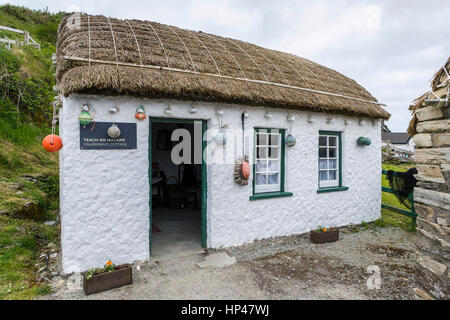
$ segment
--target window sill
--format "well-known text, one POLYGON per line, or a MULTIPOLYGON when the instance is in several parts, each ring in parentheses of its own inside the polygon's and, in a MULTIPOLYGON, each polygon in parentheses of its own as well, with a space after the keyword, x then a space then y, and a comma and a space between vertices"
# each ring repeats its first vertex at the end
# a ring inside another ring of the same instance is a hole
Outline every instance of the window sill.
POLYGON ((293 196, 293 193, 287 192, 269 192, 265 193, 261 193, 252 195, 249 199, 252 201, 257 200, 268 199, 273 198, 288 197, 293 196))
POLYGON ((317 193, 321 193, 336 192, 345 191, 349 189, 349 187, 341 186, 343 187, 335 187, 319 188, 317 191, 317 193))

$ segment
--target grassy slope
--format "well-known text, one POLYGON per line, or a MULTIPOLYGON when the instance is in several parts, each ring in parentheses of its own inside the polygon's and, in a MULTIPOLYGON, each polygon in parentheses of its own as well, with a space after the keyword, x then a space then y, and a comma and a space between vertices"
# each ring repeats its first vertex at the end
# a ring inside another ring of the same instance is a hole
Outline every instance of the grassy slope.
MULTIPOLYGON (((50 242, 57 242, 59 235, 58 227, 45 225, 31 219, 16 219, 9 216, 25 202, 31 201, 39 204, 47 219, 55 218, 58 208, 58 156, 44 151, 41 145, 42 138, 50 132, 48 126, 50 122, 51 109, 49 103, 53 97, 51 89, 53 84, 51 56, 55 50, 56 30, 60 16, 11 6, 2 6, 0 10, 0 24, 6 26, 29 31, 32 37, 42 45, 40 51, 32 47, 15 48, 10 52, 3 51, 2 57, 8 57, 15 60, 21 69, 17 73, 28 95, 19 104, 19 119, 7 113, 0 117, 0 211, 8 214, 0 214, 0 299, 32 299, 38 294, 46 294, 49 290, 48 285, 36 283, 37 268, 36 263, 40 252, 50 242), (20 177, 26 174, 45 178, 35 182, 28 181, 20 177), (10 184, 20 183, 22 191, 9 188, 10 184)), ((0 32, 0 37, 6 36, 14 40, 24 36, 6 32, 0 32)))

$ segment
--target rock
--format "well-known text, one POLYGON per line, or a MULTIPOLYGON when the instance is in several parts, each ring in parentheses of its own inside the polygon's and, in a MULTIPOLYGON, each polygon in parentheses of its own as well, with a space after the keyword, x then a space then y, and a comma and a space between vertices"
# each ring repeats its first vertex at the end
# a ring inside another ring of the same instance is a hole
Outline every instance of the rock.
POLYGON ((54 277, 55 277, 59 275, 59 274, 60 273, 55 271, 50 274, 54 277))
POLYGON ((416 146, 417 147, 419 148, 424 147, 432 147, 433 145, 431 134, 427 133, 422 133, 424 134, 418 134, 414 135, 413 139, 416 146))
POLYGON ((58 281, 54 287, 54 288, 56 291, 64 287, 66 283, 65 280, 62 279, 58 281))
POLYGON ((450 119, 446 119, 442 120, 437 120, 429 121, 419 122, 416 127, 417 132, 421 133, 424 132, 442 132, 448 130, 450 126, 450 119))
POLYGON ((34 175, 30 175, 24 174, 26 175, 22 175, 21 174, 20 179, 32 182, 35 182, 39 180, 39 177, 34 175))
POLYGON ((54 253, 49 256, 54 259, 55 258, 58 256, 58 253, 54 253))
POLYGON ((219 252, 221 253, 218 253, 207 256, 203 262, 197 264, 200 268, 213 267, 218 267, 220 268, 234 264, 236 262, 236 258, 234 257, 230 257, 227 253, 223 252, 219 252))
POLYGON ((52 243, 49 243, 47 246, 48 248, 53 249, 57 249, 58 248, 56 244, 52 243))
POLYGON ((438 216, 437 221, 437 223, 442 226, 448 226, 447 221, 446 219, 440 218, 438 216))
POLYGON ((8 215, 8 212, 3 210, 0 210, 0 215, 8 215))
POLYGON ((419 180, 428 181, 439 183, 445 183, 445 180, 442 173, 440 165, 431 165, 417 164, 417 168, 419 173, 415 177, 419 180))
POLYGON ((416 187, 414 190, 414 200, 417 202, 426 204, 440 208, 450 211, 450 194, 421 188, 416 187))
POLYGON ((418 110, 415 114, 419 122, 420 121, 424 121, 429 120, 442 118, 443 116, 443 112, 441 108, 436 106, 430 106, 428 107, 422 108, 418 110))
POLYGON ((450 162, 450 148, 434 148, 430 149, 416 149, 414 155, 415 161, 418 163, 431 164, 435 164, 446 163, 450 162))
POLYGON ((7 189, 11 191, 16 191, 23 190, 24 185, 22 183, 18 183, 10 182, 5 184, 7 189))
POLYGON ((56 224, 56 221, 45 221, 44 224, 50 226, 52 226, 56 224))
POLYGON ((436 276, 429 270, 420 266, 416 270, 416 278, 418 282, 425 290, 430 296, 436 299, 448 299, 448 284, 441 278, 443 277, 436 276))
POLYGON ((443 133, 439 134, 434 134, 433 137, 433 143, 434 147, 446 147, 450 146, 450 133, 443 133))
POLYGON ((32 201, 27 200, 29 199, 22 199, 17 205, 15 209, 9 214, 13 217, 19 219, 30 219, 34 220, 41 221, 45 218, 46 213, 45 212, 39 203, 32 201))
POLYGON ((67 278, 66 284, 69 290, 81 290, 82 288, 82 278, 81 273, 75 272, 67 278))
POLYGON ((434 274, 439 276, 443 276, 444 275, 447 268, 446 266, 432 259, 428 256, 423 255, 419 257, 418 261, 420 266, 427 269, 433 273, 434 274))
POLYGON ((429 300, 434 300, 434 298, 433 298, 424 291, 418 288, 415 288, 414 290, 416 295, 420 298, 422 299, 429 300))

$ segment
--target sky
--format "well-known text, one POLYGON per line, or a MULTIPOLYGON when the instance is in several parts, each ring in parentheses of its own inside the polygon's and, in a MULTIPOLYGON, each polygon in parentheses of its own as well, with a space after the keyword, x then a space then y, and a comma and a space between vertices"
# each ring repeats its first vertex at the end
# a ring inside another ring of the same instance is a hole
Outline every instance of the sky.
POLYGON ((411 101, 430 89, 430 82, 434 74, 445 62, 450 55, 450 0, 380 0, 376 1, 362 0, 337 0, 319 1, 268 0, 264 1, 248 0, 137 0, 133 1, 101 0, 30 0, 26 1, 0 0, 0 4, 8 3, 43 10, 47 8, 50 12, 67 11, 79 11, 119 18, 148 20, 246 41, 268 48, 288 52, 311 60, 340 72, 358 82, 381 102, 387 105, 386 110, 392 115, 387 124, 392 131, 405 131, 411 118, 408 108, 411 101))

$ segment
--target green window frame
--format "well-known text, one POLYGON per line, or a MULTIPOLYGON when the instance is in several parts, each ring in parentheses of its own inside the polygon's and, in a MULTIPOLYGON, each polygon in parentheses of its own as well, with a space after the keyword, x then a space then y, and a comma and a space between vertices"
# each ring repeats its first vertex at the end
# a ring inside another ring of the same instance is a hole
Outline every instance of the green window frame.
POLYGON ((342 133, 334 131, 319 131, 318 146, 318 193, 349 190, 347 189, 349 188, 342 185, 343 181, 342 156, 343 156, 342 147, 342 133))
POLYGON ((293 194, 285 191, 285 129, 261 128, 255 128, 254 133, 253 185, 253 194, 249 200, 255 200, 291 196, 293 194))

